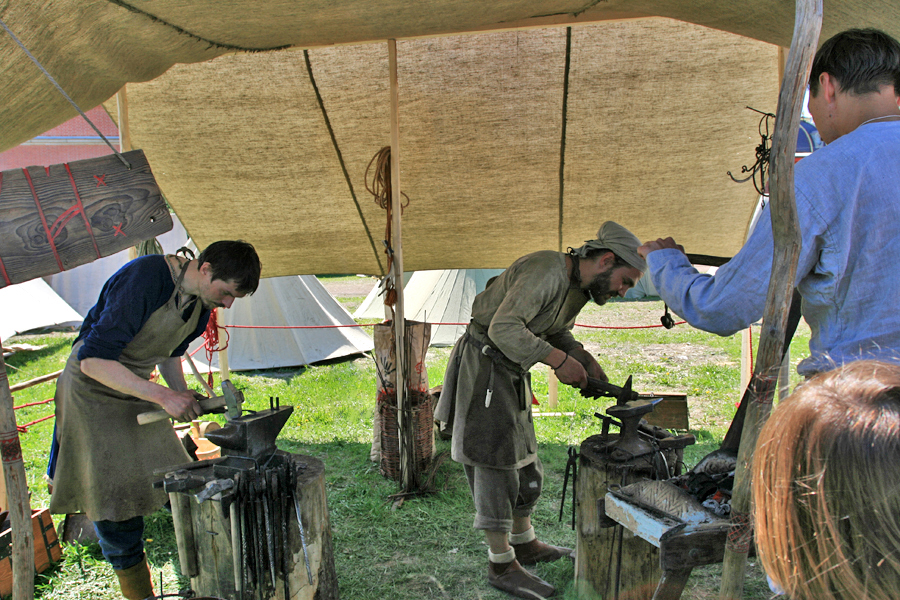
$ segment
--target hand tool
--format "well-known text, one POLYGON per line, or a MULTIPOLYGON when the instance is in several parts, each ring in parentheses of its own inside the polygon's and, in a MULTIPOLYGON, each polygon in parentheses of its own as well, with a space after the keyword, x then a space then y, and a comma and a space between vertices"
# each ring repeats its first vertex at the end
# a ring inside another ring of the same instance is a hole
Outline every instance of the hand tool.
MULTIPOLYGON (((217 409, 226 408, 226 416, 228 410, 236 410, 239 416, 243 400, 243 393, 237 390, 229 380, 224 380, 222 384, 223 395, 200 400, 199 403, 204 413, 215 412, 217 409)), ((159 410, 139 414, 137 418, 139 424, 143 425, 160 421, 172 417, 164 410, 159 410)))

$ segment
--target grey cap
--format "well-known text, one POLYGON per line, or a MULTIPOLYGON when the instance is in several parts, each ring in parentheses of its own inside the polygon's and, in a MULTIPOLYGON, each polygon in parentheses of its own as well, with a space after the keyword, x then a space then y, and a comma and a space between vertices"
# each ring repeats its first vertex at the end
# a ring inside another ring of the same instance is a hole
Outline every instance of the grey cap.
POLYGON ((587 241, 583 246, 573 250, 575 254, 584 258, 589 250, 602 249, 611 251, 625 261, 631 266, 643 272, 647 270, 647 262, 637 253, 637 249, 641 244, 640 240, 626 228, 612 221, 607 221, 600 226, 596 239, 587 241))

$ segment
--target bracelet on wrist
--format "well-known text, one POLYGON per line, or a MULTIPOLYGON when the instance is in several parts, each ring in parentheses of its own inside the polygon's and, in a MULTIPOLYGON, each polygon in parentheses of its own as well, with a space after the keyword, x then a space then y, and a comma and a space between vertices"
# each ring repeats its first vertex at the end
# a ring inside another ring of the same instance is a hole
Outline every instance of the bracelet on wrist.
POLYGON ((564 365, 569 356, 567 352, 566 354, 563 361, 556 367, 552 369, 555 371, 559 369, 564 365))

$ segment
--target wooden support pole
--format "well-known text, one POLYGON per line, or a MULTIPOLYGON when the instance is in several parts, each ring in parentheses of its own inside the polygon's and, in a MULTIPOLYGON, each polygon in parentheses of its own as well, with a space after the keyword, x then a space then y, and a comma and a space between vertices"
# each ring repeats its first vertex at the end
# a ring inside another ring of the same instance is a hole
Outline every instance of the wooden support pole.
POLYGON ((228 359, 227 349, 228 331, 221 325, 225 317, 224 308, 216 308, 217 313, 218 333, 218 337, 220 344, 224 343, 227 346, 222 346, 218 353, 218 357, 220 373, 220 380, 224 381, 230 378, 230 373, 228 359))
POLYGON ((13 573, 13 600, 32 600, 34 596, 34 548, 33 529, 25 468, 24 464, 5 362, 0 354, 0 454, 2 461, 7 493, 9 515, 12 532, 11 550, 13 573))
POLYGON ((397 67, 397 48, 395 39, 389 39, 388 45, 390 80, 391 116, 391 190, 393 273, 394 288, 396 292, 395 314, 393 319, 396 351, 396 393, 398 424, 398 437, 402 490, 408 492, 418 488, 417 474, 415 470, 413 423, 411 417, 410 402, 406 387, 408 377, 406 360, 402 238, 402 201, 400 177, 399 85, 397 67))
POLYGON ((558 380, 553 369, 548 367, 548 408, 552 409, 558 407, 558 380))
POLYGON ((117 109, 117 122, 119 133, 119 138, 120 152, 126 152, 132 150, 128 112, 128 106, 126 86, 124 86, 116 93, 117 109))
POLYGON ((53 380, 59 377, 64 370, 60 370, 55 372, 48 374, 14 385, 9 388, 9 392, 14 392, 29 388, 42 383, 53 380))
POLYGON ((754 376, 750 384, 752 393, 742 401, 750 401, 743 427, 733 490, 731 526, 725 550, 720 600, 739 600, 742 596, 747 556, 752 536, 750 481, 750 465, 759 432, 770 413, 780 367, 801 242, 794 192, 793 167, 802 103, 821 28, 823 9, 821 0, 797 0, 795 24, 791 48, 779 96, 776 123, 770 159, 770 205, 774 242, 773 264, 754 376))

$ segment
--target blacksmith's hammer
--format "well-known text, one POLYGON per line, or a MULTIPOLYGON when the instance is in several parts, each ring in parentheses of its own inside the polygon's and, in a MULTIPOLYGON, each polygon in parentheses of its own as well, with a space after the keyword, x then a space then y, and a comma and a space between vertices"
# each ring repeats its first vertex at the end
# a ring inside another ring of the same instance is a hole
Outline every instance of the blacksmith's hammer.
MULTIPOLYGON (((222 381, 222 389, 223 395, 199 400, 199 403, 204 413, 215 412, 219 409, 226 408, 226 415, 229 419, 241 416, 241 408, 243 401, 243 394, 228 380, 222 381), (230 416, 236 412, 236 417, 230 416)), ((158 410, 139 414, 137 418, 139 424, 143 425, 160 421, 171 417, 165 410, 158 410)))

